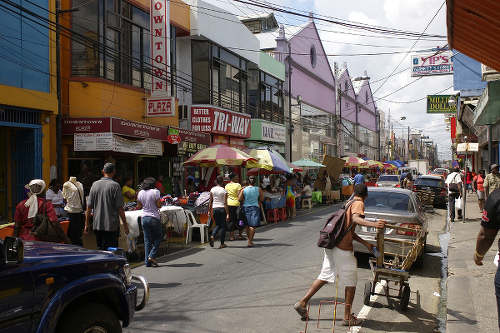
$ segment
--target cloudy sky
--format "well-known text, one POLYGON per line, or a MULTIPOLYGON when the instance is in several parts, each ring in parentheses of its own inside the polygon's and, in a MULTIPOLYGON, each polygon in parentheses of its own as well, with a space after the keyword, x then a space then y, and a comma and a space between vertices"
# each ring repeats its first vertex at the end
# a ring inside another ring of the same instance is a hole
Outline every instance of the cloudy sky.
MULTIPOLYGON (((375 82, 372 86, 377 106, 398 121, 396 127, 410 126, 414 131, 419 130, 439 144, 440 158, 450 158, 450 135, 447 131, 443 115, 426 115, 426 99, 413 103, 396 103, 416 100, 435 93, 452 93, 453 89, 443 90, 453 85, 453 76, 436 76, 423 78, 393 94, 392 93, 415 80, 410 75, 410 55, 404 55, 414 44, 415 40, 407 40, 383 38, 375 38, 342 33, 330 32, 332 31, 379 36, 362 30, 354 30, 330 23, 316 21, 327 54, 340 55, 329 58, 331 65, 336 61, 341 67, 345 61, 353 77, 362 76, 365 70, 374 82, 389 75, 402 60, 397 72, 408 69, 391 77, 381 86, 385 80, 375 82), (340 56, 350 54, 388 52, 404 52, 397 54, 370 56, 340 56), (355 45, 351 44, 368 44, 372 46, 355 45), (400 117, 407 117, 401 122, 400 117), (387 100, 378 99, 385 96, 387 100)), ((393 28, 421 33, 425 28, 443 2, 443 0, 363 0, 349 1, 327 0, 269 0, 268 4, 273 3, 289 7, 294 11, 313 12, 320 15, 373 25, 393 28)), ((205 0, 241 16, 263 11, 263 9, 228 0, 205 0)), ((426 31, 427 34, 446 35, 446 5, 444 5, 426 31)), ((432 41, 419 40, 412 50, 419 50, 448 45, 446 40, 432 41)), ((294 25, 303 23, 308 19, 290 15, 275 14, 279 23, 294 25)), ((402 129, 396 132, 401 135, 402 129)))

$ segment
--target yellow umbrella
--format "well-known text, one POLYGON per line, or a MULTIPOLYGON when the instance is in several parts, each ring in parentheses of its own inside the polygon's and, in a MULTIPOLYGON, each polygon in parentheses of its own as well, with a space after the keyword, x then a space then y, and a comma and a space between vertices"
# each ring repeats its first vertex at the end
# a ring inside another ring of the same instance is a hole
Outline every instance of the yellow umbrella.
POLYGON ((368 168, 377 168, 382 169, 384 168, 384 164, 381 162, 374 160, 367 160, 366 163, 368 168))

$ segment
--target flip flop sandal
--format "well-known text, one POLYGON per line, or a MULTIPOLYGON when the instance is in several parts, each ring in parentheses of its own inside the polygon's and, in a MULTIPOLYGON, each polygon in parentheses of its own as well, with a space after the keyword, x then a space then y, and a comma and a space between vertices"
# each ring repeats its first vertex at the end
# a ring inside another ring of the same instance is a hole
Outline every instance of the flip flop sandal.
POLYGON ((308 314, 307 309, 306 307, 302 307, 299 302, 295 303, 293 307, 296 311, 301 317, 302 320, 306 320, 308 318, 308 314))
POLYGON ((344 320, 343 325, 344 326, 350 326, 348 327, 356 326, 360 326, 363 322, 363 320, 358 318, 353 314, 352 314, 350 319, 348 320, 344 320))

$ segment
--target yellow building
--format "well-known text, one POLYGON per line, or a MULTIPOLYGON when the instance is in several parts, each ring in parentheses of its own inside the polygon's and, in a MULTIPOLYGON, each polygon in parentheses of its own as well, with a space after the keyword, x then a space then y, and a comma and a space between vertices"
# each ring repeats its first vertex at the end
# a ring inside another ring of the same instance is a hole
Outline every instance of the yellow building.
MULTIPOLYGON (((171 105, 172 113, 167 116, 146 116, 146 106, 151 90, 151 63, 150 46, 151 40, 149 6, 150 1, 138 0, 116 0, 112 2, 101 0, 62 0, 62 9, 79 8, 78 12, 66 13, 59 20, 73 32, 71 39, 66 36, 61 37, 61 55, 63 138, 62 156, 63 179, 77 175, 87 192, 92 182, 99 177, 104 161, 115 161, 120 179, 132 177, 135 183, 144 176, 157 176, 169 168, 167 139, 168 133, 167 126, 178 126, 176 86, 172 81, 168 82, 168 94, 172 96, 171 105)), ((175 75, 176 61, 176 38, 182 36, 188 36, 190 32, 190 7, 178 1, 170 3, 170 66, 175 75)))
MULTIPOLYGON (((0 12, 0 22, 6 27, 2 29, 8 37, 0 39, 0 63, 0 155, 5 159, 0 165, 0 223, 11 222, 16 204, 26 197, 24 186, 33 178, 43 178, 48 184, 51 179, 57 177, 57 156, 56 133, 58 109, 57 97, 55 32, 49 29, 47 24, 40 20, 30 21, 21 17, 21 13, 17 14, 6 10, 0 12)), ((43 1, 33 1, 42 8, 40 14, 53 21, 55 8, 55 0, 43 1)), ((23 15, 28 18, 34 18, 26 11, 23 15)), ((4 6, 12 7, 8 3, 4 6)))

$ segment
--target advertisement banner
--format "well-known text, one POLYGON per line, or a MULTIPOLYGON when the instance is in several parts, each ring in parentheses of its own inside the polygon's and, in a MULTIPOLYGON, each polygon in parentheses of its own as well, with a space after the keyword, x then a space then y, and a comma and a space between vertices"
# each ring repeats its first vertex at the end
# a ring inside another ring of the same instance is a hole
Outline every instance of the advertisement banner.
POLYGON ((169 127, 168 132, 169 135, 177 135, 180 137, 180 141, 183 142, 199 143, 200 144, 207 145, 207 146, 211 144, 211 138, 210 134, 201 132, 199 132, 183 129, 173 127, 169 127))
POLYGON ((146 117, 159 117, 157 116, 168 117, 175 116, 175 100, 171 97, 165 97, 163 98, 151 98, 147 99, 146 106, 146 117))
POLYGON ((454 70, 452 60, 452 51, 435 51, 437 52, 425 53, 421 53, 415 54, 411 56, 412 77, 424 76, 439 75, 446 75, 453 74, 454 70))
POLYGON ((113 134, 111 133, 74 133, 74 151, 111 151, 135 154, 161 156, 163 153, 163 145, 161 141, 152 139, 134 140, 129 140, 113 134))
POLYGON ((127 136, 142 138, 147 138, 161 140, 165 141, 167 138, 167 128, 148 124, 125 120, 117 118, 112 118, 112 132, 115 133, 127 136))
POLYGON ((238 113, 224 109, 210 106, 191 106, 191 129, 195 131, 226 135, 245 138, 249 138, 251 135, 251 117, 247 114, 238 113))
POLYGON ((111 132, 110 118, 64 118, 62 126, 62 135, 72 135, 76 133, 98 133, 111 132))
POLYGON ((427 113, 434 113, 455 114, 457 110, 457 105, 455 104, 450 106, 449 101, 451 97, 455 98, 455 95, 427 95, 427 113))
POLYGON ((168 68, 170 65, 169 57, 170 51, 170 9, 169 5, 170 1, 166 0, 151 0, 150 6, 151 48, 150 46, 152 63, 152 84, 151 95, 154 97, 168 96, 168 87, 167 78, 168 68))

